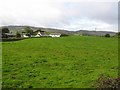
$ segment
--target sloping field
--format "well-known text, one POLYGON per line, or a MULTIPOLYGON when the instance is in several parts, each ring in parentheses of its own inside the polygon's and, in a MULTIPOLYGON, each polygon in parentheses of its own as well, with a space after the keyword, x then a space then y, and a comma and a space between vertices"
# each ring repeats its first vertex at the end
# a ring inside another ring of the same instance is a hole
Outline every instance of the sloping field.
POLYGON ((95 83, 100 74, 110 75, 108 76, 116 77, 118 72, 117 73, 118 59, 118 42, 116 38, 93 37, 77 36, 68 36, 70 37, 50 38, 34 38, 13 42, 3 42, 2 45, 2 64, 3 86, 5 88, 10 87, 37 88, 90 88, 95 87, 95 83))

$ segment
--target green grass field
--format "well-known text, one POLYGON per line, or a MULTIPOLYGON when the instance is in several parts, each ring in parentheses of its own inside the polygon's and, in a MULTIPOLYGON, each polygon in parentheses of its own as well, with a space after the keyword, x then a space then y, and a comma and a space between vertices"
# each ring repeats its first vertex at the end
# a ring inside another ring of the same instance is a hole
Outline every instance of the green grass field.
POLYGON ((116 77, 118 73, 118 42, 117 38, 92 37, 90 36, 68 36, 70 37, 50 38, 32 38, 19 41, 11 42, 3 42, 2 45, 2 75, 3 88, 13 87, 22 88, 75 88, 91 88, 96 86, 95 83, 98 77, 102 74, 108 75, 112 77, 116 77))

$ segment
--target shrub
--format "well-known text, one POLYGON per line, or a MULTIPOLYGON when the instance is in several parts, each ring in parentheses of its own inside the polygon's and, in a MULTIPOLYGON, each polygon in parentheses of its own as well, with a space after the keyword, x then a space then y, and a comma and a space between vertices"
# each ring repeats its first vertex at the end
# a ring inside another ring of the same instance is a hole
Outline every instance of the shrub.
POLYGON ((19 38, 21 37, 21 34, 18 32, 16 32, 16 37, 19 38))
POLYGON ((9 29, 6 27, 2 27, 2 33, 9 33, 9 29))
POLYGON ((28 38, 2 38, 2 42, 15 41, 26 39, 28 38))
POLYGON ((24 29, 24 30, 27 34, 27 36, 31 37, 32 34, 33 36, 33 30, 28 26, 27 25, 24 29))
POLYGON ((61 37, 68 36, 70 35, 67 34, 61 34, 61 37))
POLYGON ((109 77, 104 75, 102 75, 98 78, 97 83, 97 90, 103 90, 107 88, 109 90, 115 90, 119 88, 120 88, 119 84, 120 86, 120 76, 116 78, 109 77))
POLYGON ((109 38, 110 36, 110 34, 107 34, 104 36, 109 38))
POLYGON ((115 37, 116 35, 119 39, 120 37, 120 32, 119 32, 117 33, 116 33, 115 37))

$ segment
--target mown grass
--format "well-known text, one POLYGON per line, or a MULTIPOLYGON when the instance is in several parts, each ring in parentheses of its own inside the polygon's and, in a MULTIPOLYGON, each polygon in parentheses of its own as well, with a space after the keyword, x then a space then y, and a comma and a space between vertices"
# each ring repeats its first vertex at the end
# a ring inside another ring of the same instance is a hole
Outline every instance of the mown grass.
POLYGON ((24 40, 13 42, 3 42, 2 45, 2 74, 3 88, 13 87, 22 88, 20 87, 27 88, 89 88, 96 87, 95 83, 100 74, 110 75, 108 76, 116 77, 118 73, 118 40, 115 38, 94 37, 80 36, 68 36, 70 37, 50 38, 32 38, 24 40))

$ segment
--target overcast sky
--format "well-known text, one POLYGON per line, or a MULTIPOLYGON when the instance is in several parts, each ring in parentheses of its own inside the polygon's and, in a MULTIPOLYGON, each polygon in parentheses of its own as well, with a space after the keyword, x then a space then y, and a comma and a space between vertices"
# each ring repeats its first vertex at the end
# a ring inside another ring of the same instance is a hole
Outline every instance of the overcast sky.
POLYGON ((95 30, 95 28, 99 31, 117 31, 118 29, 118 0, 76 0, 0 0, 0 26, 11 25, 26 25, 42 27, 53 28, 63 29, 72 30, 74 31, 84 29, 91 30, 95 30))

